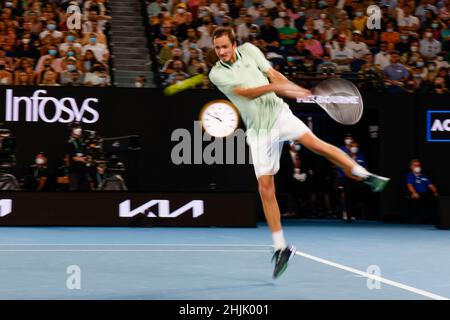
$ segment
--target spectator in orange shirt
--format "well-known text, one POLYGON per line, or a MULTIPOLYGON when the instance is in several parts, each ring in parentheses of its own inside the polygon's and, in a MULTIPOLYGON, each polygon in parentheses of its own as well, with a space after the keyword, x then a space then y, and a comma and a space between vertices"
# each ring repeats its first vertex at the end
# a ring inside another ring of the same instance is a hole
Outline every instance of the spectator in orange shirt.
POLYGON ((388 22, 386 26, 386 31, 382 32, 381 37, 381 41, 387 42, 388 46, 388 50, 391 51, 400 40, 400 35, 398 31, 397 33, 396 27, 393 22, 388 22))

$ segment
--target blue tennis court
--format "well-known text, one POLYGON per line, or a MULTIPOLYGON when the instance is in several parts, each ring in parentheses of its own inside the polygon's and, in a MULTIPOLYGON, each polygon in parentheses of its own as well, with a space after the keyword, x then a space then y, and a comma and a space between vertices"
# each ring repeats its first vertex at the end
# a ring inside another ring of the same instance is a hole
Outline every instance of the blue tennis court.
POLYGON ((288 240, 299 250, 284 275, 276 281, 272 277, 270 234, 265 224, 259 224, 257 228, 48 228, 41 227, 2 228, 0 235, 0 299, 234 299, 283 299, 445 299, 450 296, 450 257, 447 250, 450 245, 449 231, 438 230, 428 225, 404 225, 363 222, 344 224, 333 221, 286 221, 284 229, 288 240))

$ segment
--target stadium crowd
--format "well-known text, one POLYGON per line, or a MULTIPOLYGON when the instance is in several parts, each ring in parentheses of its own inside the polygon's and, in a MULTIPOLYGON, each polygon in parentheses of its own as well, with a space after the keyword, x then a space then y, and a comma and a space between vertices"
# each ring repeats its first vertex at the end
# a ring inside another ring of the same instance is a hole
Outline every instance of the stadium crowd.
MULTIPOLYGON (((234 27, 239 43, 251 42, 260 48, 275 68, 302 85, 310 86, 326 77, 342 77, 355 81, 364 89, 388 92, 424 92, 447 93, 450 86, 449 68, 450 28, 450 0, 390 0, 372 1, 332 0, 222 0, 155 0, 146 2, 149 43, 158 85, 166 86, 200 73, 206 74, 217 60, 213 48, 211 36, 217 25, 234 27), (380 12, 379 26, 373 13, 366 10, 372 5, 376 5, 380 12)), ((206 79, 202 87, 211 87, 206 79)))
POLYGON ((107 34, 109 19, 106 0, 53 1, 49 0, 8 0, 0 2, 0 85, 22 85, 55 86, 65 85, 78 86, 110 86, 110 64, 107 34), (67 23, 73 13, 68 13, 67 9, 71 4, 80 7, 80 26, 73 28, 67 23))

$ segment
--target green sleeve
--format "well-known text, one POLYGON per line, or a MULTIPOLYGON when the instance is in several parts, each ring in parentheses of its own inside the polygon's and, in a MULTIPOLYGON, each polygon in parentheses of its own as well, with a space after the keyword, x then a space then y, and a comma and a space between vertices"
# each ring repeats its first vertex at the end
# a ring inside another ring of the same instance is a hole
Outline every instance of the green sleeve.
POLYGON ((266 59, 264 55, 259 48, 254 45, 250 43, 246 43, 241 46, 241 48, 242 52, 254 59, 257 64, 259 69, 264 73, 267 73, 271 66, 270 62, 266 59))

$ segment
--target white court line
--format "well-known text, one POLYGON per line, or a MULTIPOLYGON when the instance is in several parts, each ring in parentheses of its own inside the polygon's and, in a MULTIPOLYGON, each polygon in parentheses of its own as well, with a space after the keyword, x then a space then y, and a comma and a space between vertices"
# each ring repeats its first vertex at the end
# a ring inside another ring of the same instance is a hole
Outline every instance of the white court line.
POLYGON ((341 269, 347 271, 357 274, 361 276, 381 282, 404 290, 436 300, 449 300, 449 298, 445 297, 426 291, 416 288, 394 281, 372 274, 355 269, 350 267, 327 260, 317 257, 298 251, 296 251, 296 255, 302 256, 308 259, 341 269))
POLYGON ((123 244, 82 244, 84 243, 76 244, 70 244, 0 244, 0 248, 2 246, 175 246, 179 246, 202 247, 265 247, 269 248, 273 246, 269 245, 251 244, 250 245, 246 244, 180 244, 176 243, 172 244, 144 244, 140 243, 136 244, 131 243, 129 244, 121 243, 123 244))
MULTIPOLYGON (((369 273, 365 272, 340 264, 314 256, 308 254, 300 251, 296 251, 296 255, 302 256, 308 259, 354 273, 360 276, 375 280, 420 295, 437 300, 449 300, 449 298, 416 288, 369 273)), ((201 249, 0 249, 0 252, 267 252, 267 250, 235 250, 201 249)), ((138 244, 0 244, 0 246, 179 246, 202 247, 266 247, 270 249, 271 245, 262 245, 254 244, 250 245, 240 244, 163 244, 144 244, 140 243, 138 244)))
POLYGON ((263 252, 267 254, 268 250, 242 250, 220 249, 0 249, 0 252, 263 252))

